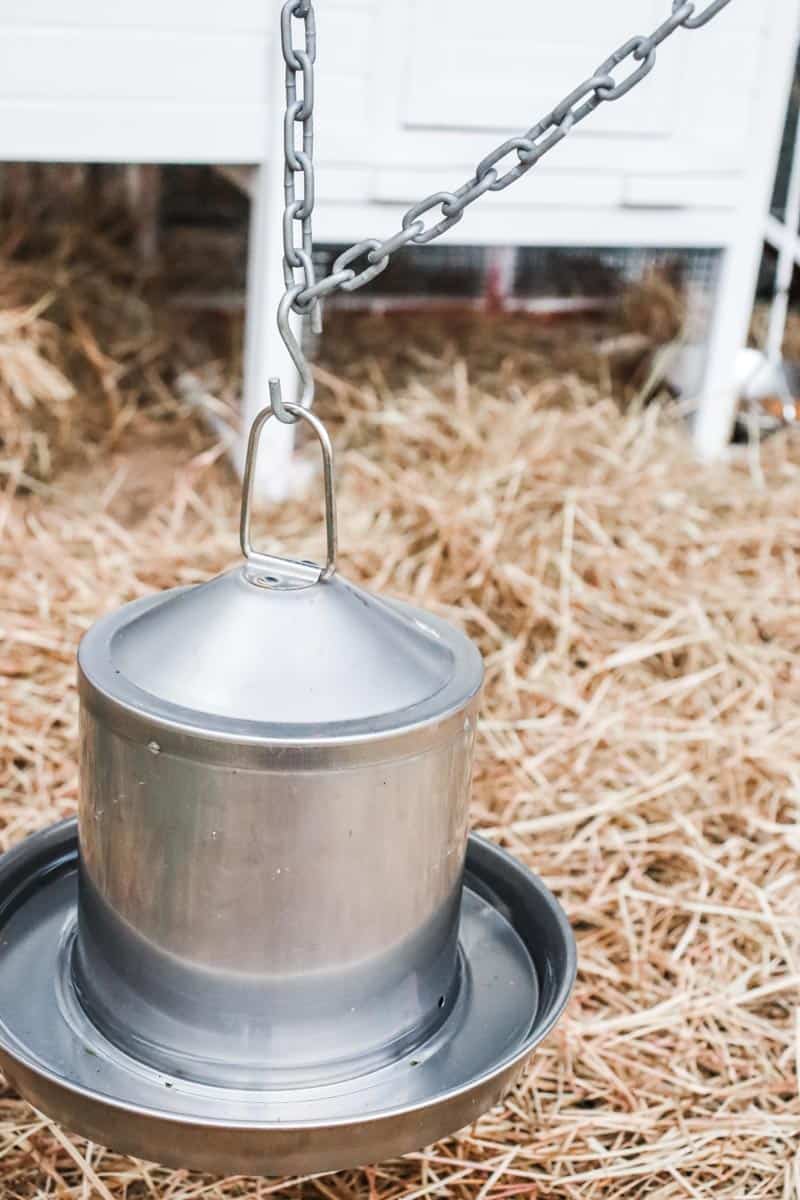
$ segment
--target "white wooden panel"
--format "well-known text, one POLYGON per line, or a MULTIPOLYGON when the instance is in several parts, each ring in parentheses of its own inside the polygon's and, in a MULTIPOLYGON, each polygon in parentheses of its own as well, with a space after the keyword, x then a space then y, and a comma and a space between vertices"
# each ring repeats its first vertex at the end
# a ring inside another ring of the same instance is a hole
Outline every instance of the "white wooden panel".
MULTIPOLYGON (((4 0, 0 6, 0 27, 101 28, 134 28, 158 30, 215 30, 229 32, 247 31, 270 32, 275 28, 281 0, 226 0, 222 3, 205 0, 76 0, 4 0)), ((341 10, 370 12, 373 0, 329 0, 320 7, 326 12, 341 10)))
POLYGON ((53 28, 125 28, 211 30, 241 31, 250 30, 266 32, 273 22, 276 5, 267 0, 227 0, 223 3, 212 3, 206 0, 127 0, 4 0, 0 9, 0 26, 22 27, 43 26, 53 28))
MULTIPOLYGON (((580 0, 563 0, 554 10, 511 0, 493 15, 483 6, 459 5, 453 0, 435 8, 415 0, 416 36, 405 39, 392 0, 380 0, 382 56, 376 69, 373 136, 377 145, 375 191, 382 195, 382 169, 437 166, 446 179, 451 167, 466 174, 498 140, 522 130, 597 66, 603 55, 635 30, 649 30, 664 14, 661 0, 617 0, 612 4, 590 4, 580 0)), ((614 105, 603 106, 553 152, 546 162, 565 172, 627 172, 633 164, 642 174, 747 173, 747 146, 741 130, 749 128, 765 63, 766 32, 773 6, 786 0, 767 0, 760 4, 733 3, 712 24, 698 31, 680 31, 661 48, 655 70, 634 92, 614 105)), ((516 186, 535 204, 541 167, 516 186)), ((735 188, 729 204, 736 205, 735 188)))
POLYGON ((727 209, 734 207, 742 182, 738 176, 722 174, 712 175, 632 175, 625 178, 621 203, 631 207, 686 208, 695 207, 727 209))
POLYGON ((344 166, 331 163, 321 163, 318 172, 318 195, 321 199, 315 213, 315 218, 320 214, 323 208, 330 206, 339 206, 349 203, 361 205, 369 202, 371 197, 371 172, 367 166, 344 166))
POLYGON ((0 34, 0 98, 38 101, 57 96, 69 100, 128 100, 132 99, 197 101, 207 103, 265 102, 266 38, 244 34, 182 34, 131 30, 3 30, 0 34))
MULTIPOLYGON (((663 0, 618 0, 613 4, 581 4, 578 14, 574 0, 565 0, 542 8, 525 0, 507 0, 499 7, 465 4, 460 0, 414 0, 411 6, 405 94, 400 120, 407 126, 506 131, 511 123, 530 124, 590 73, 605 56, 644 23, 655 26, 663 13, 663 0)), ((669 79, 654 72, 638 90, 636 103, 608 105, 594 116, 591 131, 594 136, 607 131, 658 134, 670 130, 669 79)))
MULTIPOLYGON (((223 5, 184 0, 114 2, 104 0, 6 0, 0 6, 0 158, 40 160, 174 161, 259 162, 264 156, 269 122, 281 120, 277 110, 268 111, 268 71, 275 62, 270 44, 277 31, 281 0, 229 0, 223 5)), ((367 163, 370 154, 368 126, 372 0, 329 0, 317 8, 321 50, 318 77, 317 155, 320 161, 367 163)))
POLYGON ((324 0, 317 6, 318 52, 315 118, 316 124, 316 152, 319 163, 336 162, 365 165, 371 161, 375 148, 371 141, 368 115, 371 107, 371 72, 375 30, 373 25, 370 0, 340 0, 336 3, 324 0))
POLYGON ((264 157, 265 136, 263 107, 250 105, 183 105, 179 103, 155 105, 138 102, 98 105, 94 103, 0 103, 0 160, 68 162, 256 163, 264 157))
POLYGON ((680 141, 699 154, 707 154, 707 165, 718 161, 737 159, 740 167, 747 167, 749 150, 745 133, 759 136, 753 125, 754 114, 758 112, 757 93, 763 82, 763 75, 774 67, 766 56, 767 44, 763 22, 754 23, 754 28, 747 30, 730 29, 728 25, 714 31, 714 41, 687 34, 687 51, 684 74, 674 100, 679 117, 675 127, 680 141))
MULTIPOLYGON (((486 206, 476 205, 457 227, 448 233, 441 244, 457 245, 604 246, 722 247, 730 244, 736 233, 734 214, 702 209, 673 210, 625 208, 621 206, 593 209, 555 206, 538 209, 522 203, 504 208, 498 221, 498 209, 490 203, 486 206)), ((399 228, 404 207, 390 204, 358 203, 353 198, 344 204, 326 203, 315 212, 315 236, 319 242, 355 241, 365 236, 387 237, 399 228)))
MULTIPOLYGON (((541 167, 536 178, 535 199, 537 206, 569 204, 577 208, 593 208, 611 206, 622 203, 624 195, 624 179, 619 172, 597 172, 588 177, 541 167)), ((426 167, 413 173, 399 168, 380 171, 373 186, 372 197, 381 202, 396 202, 408 205, 435 191, 458 185, 462 180, 438 168, 426 167)), ((491 208, 519 207, 521 203, 530 202, 530 194, 513 188, 484 197, 484 206, 491 208)), ((468 222, 469 211, 462 220, 468 222)))

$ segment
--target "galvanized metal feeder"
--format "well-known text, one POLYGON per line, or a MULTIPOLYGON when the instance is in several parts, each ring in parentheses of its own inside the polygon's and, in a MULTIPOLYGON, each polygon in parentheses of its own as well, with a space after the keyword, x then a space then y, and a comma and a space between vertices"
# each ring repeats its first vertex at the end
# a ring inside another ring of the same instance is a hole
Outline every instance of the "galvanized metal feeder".
MULTIPOLYGON (((470 1122, 499 1099, 567 1004, 577 964, 567 918, 542 883, 506 853, 467 833, 473 739, 484 669, 478 651, 464 635, 434 615, 371 595, 337 576, 333 457, 325 427, 305 407, 284 403, 274 380, 271 401, 251 430, 242 509, 243 565, 207 583, 142 599, 97 622, 79 649, 82 738, 80 818, 35 835, 0 861, 0 1063, 31 1103, 97 1142, 167 1164, 238 1173, 296 1173, 352 1166, 416 1149, 470 1122), (324 565, 271 557, 252 548, 249 518, 259 437, 271 417, 309 422, 320 441, 325 471, 327 554, 324 565)), ((437 193, 409 210, 392 238, 361 242, 337 258, 332 275, 315 282, 311 249, 314 16, 312 0, 286 0, 280 29, 287 70, 285 260, 287 288, 278 323, 311 402, 312 378, 289 324, 290 311, 317 314, 322 295, 368 283, 408 241, 422 244, 446 231, 483 192, 507 187, 601 103, 619 99, 651 70, 657 47, 680 27, 699 28, 730 0, 712 0, 698 14, 690 0, 673 0, 672 13, 648 38, 631 38, 528 133, 496 149, 456 193, 437 193), (303 22, 303 46, 292 45, 293 20, 303 22), (442 217, 427 231, 422 216, 438 207, 442 217), (501 175, 500 160, 513 152, 519 161, 501 175), (618 81, 612 72, 627 61, 631 73, 618 81)))
POLYGON ((91 1139, 148 1159, 222 1172, 285 1173, 350 1166, 415 1149, 469 1122, 497 1100, 563 1009, 574 977, 575 951, 567 920, 542 883, 507 855, 467 834, 472 749, 483 671, 480 653, 462 633, 431 614, 371 595, 337 576, 332 451, 324 427, 309 411, 289 404, 288 413, 309 423, 320 438, 325 466, 328 552, 324 566, 263 555, 250 545, 249 508, 258 438, 273 411, 265 410, 252 429, 243 507, 244 564, 206 583, 138 600, 96 623, 79 649, 82 742, 80 819, 34 836, 0 861, 0 1059, 9 1076, 33 1103, 91 1139))

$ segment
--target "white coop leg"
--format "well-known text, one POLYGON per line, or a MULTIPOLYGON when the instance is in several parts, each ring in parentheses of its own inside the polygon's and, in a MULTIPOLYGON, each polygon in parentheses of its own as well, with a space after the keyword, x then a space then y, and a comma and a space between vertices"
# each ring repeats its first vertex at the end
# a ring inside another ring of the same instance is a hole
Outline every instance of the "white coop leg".
MULTIPOLYGON (((298 376, 279 335, 276 320, 278 304, 283 294, 281 222, 281 192, 282 164, 279 159, 256 167, 251 207, 244 359, 244 386, 242 420, 242 436, 237 455, 237 466, 241 474, 249 429, 258 413, 269 404, 268 380, 276 376, 281 380, 284 399, 296 400, 299 392, 298 376)), ((255 482, 255 496, 263 500, 283 500, 291 490, 294 437, 294 426, 272 421, 258 457, 258 472, 255 482)))
POLYGON ((504 312, 513 293, 517 269, 518 249, 514 246, 489 247, 486 252, 484 279, 484 300, 487 310, 491 312, 504 312))
POLYGON ((728 444, 739 401, 737 385, 737 358, 746 345, 771 196, 783 133, 783 121, 774 115, 786 113, 796 56, 784 53, 787 42, 797 45, 800 8, 796 0, 784 4, 776 6, 769 27, 769 44, 766 60, 775 67, 764 77, 759 92, 759 101, 753 122, 753 154, 758 156, 751 169, 751 182, 737 214, 737 231, 734 241, 725 249, 718 285, 704 380, 694 427, 695 448, 701 459, 713 459, 722 454, 728 444))
POLYGON ((720 457, 728 444, 739 401, 736 365, 739 354, 746 345, 758 270, 763 249, 759 221, 755 238, 752 234, 725 250, 717 285, 703 386, 694 426, 694 443, 700 459, 711 460, 720 457))
POLYGON ((788 190, 783 224, 785 231, 778 249, 778 257, 776 269, 775 292, 771 309, 765 350, 769 361, 774 365, 780 364, 789 306, 790 291, 795 269, 795 261, 800 241, 797 234, 800 227, 800 121, 798 121, 792 152, 788 190))

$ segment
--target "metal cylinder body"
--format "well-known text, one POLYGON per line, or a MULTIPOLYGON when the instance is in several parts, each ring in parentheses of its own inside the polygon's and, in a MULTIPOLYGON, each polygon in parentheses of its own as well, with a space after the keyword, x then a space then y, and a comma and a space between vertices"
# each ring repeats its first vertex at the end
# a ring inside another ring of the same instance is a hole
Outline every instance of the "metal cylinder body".
POLYGON ((237 1087, 287 1086, 296 1081, 328 1081, 371 1069, 408 1052, 447 1015, 459 988, 457 935, 475 721, 481 677, 473 659, 463 699, 436 717, 363 736, 276 739, 189 727, 140 695, 114 695, 113 671, 97 671, 98 637, 82 647, 80 676, 82 739, 80 819, 81 877, 74 977, 81 1003, 100 1030, 139 1061, 198 1081, 237 1087))

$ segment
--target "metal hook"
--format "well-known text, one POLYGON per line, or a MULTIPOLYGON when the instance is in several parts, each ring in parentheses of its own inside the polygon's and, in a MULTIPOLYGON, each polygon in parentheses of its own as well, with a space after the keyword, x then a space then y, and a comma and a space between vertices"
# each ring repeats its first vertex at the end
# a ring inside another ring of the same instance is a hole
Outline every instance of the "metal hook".
POLYGON ((324 479, 326 542, 326 560, 324 565, 269 555, 254 549, 251 538, 251 515, 257 454, 262 430, 271 418, 278 415, 272 407, 265 408, 256 417, 251 428, 248 444, 243 484, 240 529, 240 541, 242 552, 249 565, 256 568, 259 573, 253 580, 265 586, 286 585, 287 577, 293 581, 290 586, 306 586, 327 580, 336 571, 337 537, 337 525, 334 486, 334 463, 333 450, 327 430, 318 417, 300 405, 289 403, 286 407, 292 421, 299 418, 311 425, 319 441, 323 459, 324 479))
MULTIPOLYGON (((299 406, 306 410, 311 408, 314 398, 315 385, 312 373, 301 347, 291 328, 290 317, 294 302, 305 285, 296 285, 283 295, 278 308, 277 323, 280 334, 294 365, 301 377, 302 389, 299 406)), ((270 378, 269 383, 270 406, 276 418, 286 424, 294 424, 297 418, 291 415, 291 409, 297 406, 284 404, 281 384, 279 378, 270 378)))

